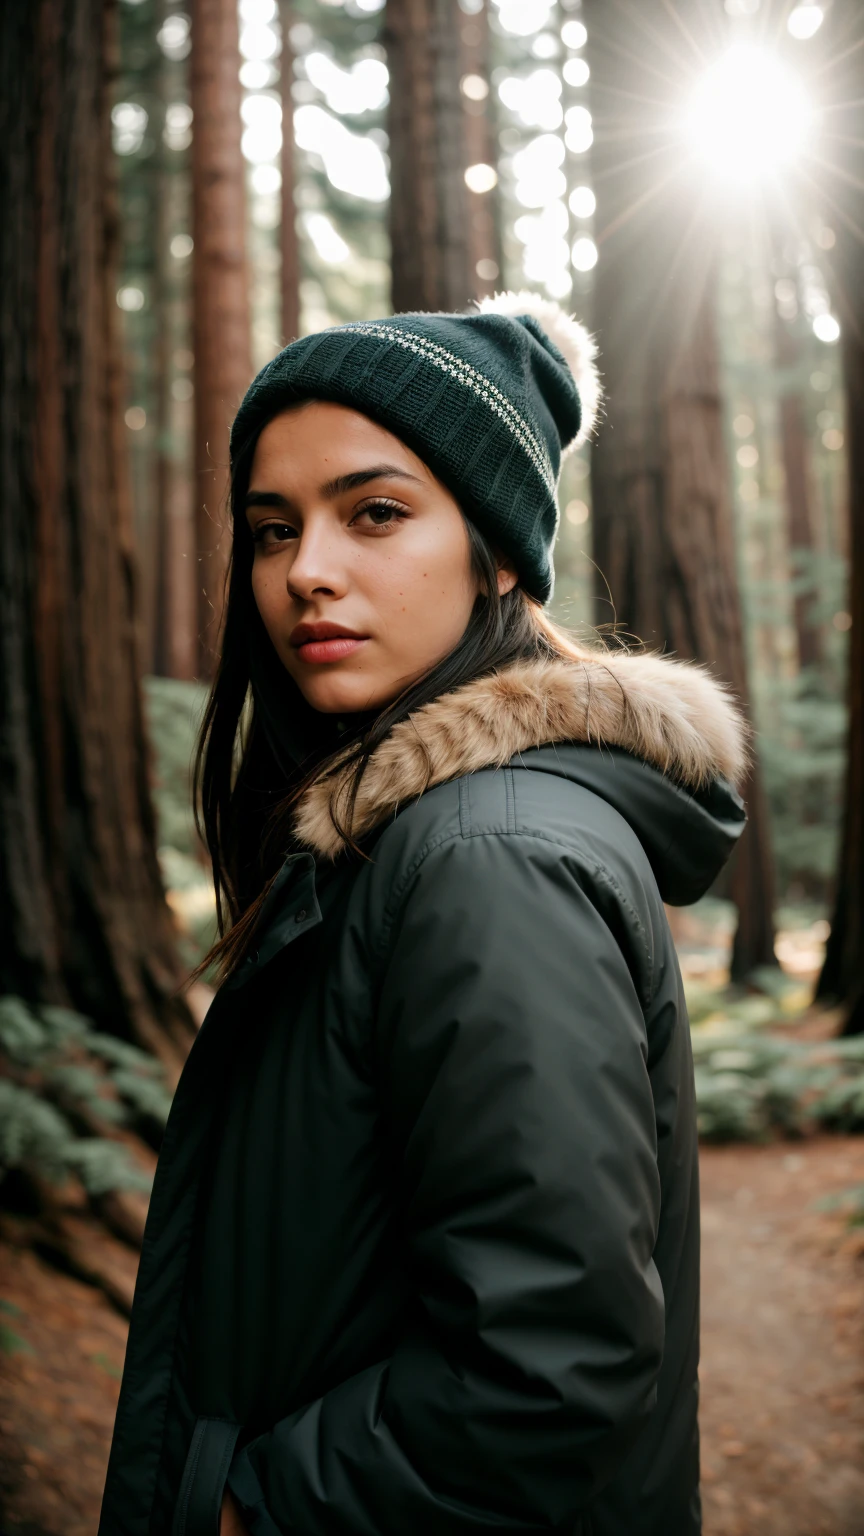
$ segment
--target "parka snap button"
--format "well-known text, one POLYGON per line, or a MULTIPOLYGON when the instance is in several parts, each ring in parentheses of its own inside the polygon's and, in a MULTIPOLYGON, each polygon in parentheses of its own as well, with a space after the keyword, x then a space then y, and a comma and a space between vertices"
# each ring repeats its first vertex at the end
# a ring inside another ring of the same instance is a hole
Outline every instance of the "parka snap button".
POLYGON ((300 909, 295 916, 295 922, 299 923, 306 919, 307 913, 306 909, 300 909))

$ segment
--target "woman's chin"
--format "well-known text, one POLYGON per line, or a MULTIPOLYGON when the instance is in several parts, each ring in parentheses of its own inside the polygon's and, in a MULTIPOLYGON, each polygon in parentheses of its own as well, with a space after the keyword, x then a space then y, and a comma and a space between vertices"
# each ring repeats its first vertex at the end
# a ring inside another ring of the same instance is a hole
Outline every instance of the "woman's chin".
POLYGON ((384 704, 400 691, 398 683, 390 686, 385 678, 377 681, 366 672, 351 674, 348 670, 340 671, 337 665, 323 666, 313 674, 311 667, 302 669, 307 675, 295 677, 302 694, 311 707, 324 714, 344 714, 364 711, 384 704))

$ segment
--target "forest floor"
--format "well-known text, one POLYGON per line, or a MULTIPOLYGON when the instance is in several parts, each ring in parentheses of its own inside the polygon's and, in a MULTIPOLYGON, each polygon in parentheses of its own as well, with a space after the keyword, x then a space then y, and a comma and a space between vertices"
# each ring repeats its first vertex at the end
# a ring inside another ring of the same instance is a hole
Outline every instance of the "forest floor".
MULTIPOLYGON (((802 1142, 702 1149, 703 1226, 702 1454, 706 1536, 864 1536, 864 1233, 851 1231, 840 1213, 817 1209, 820 1198, 864 1182, 864 1138, 820 1137, 802 1142)), ((30 1250, 6 1244, 0 1249, 4 1386, 0 1411, 0 1506, 5 1536, 94 1536, 122 1363, 126 1325, 101 1292, 51 1268, 30 1250)))
POLYGON ((864 1536, 864 1230, 850 1228, 841 1214, 819 1210, 818 1201, 864 1182, 864 1138, 820 1137, 809 1141, 703 1148, 701 1155, 703 1250, 701 1409, 703 1498, 706 1536, 864 1536))

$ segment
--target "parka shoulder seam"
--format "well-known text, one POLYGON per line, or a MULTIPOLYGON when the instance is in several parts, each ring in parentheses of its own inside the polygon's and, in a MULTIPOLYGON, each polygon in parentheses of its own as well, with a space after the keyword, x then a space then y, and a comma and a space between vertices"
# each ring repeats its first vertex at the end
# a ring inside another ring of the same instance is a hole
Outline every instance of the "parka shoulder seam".
POLYGON ((600 883, 608 886, 634 928, 642 946, 648 971, 647 995, 643 1000, 643 1006, 650 1006, 649 1000, 653 993, 653 962, 651 945, 640 916, 617 881, 607 870, 588 855, 583 845, 576 841, 566 841, 535 829, 523 828, 513 830, 491 827, 465 831, 460 830, 444 832, 426 842, 416 854, 392 893, 385 910, 380 946, 382 957, 389 945, 390 933, 407 886, 432 853, 451 842, 482 838, 528 839, 555 847, 561 852, 577 856, 584 870, 600 883))

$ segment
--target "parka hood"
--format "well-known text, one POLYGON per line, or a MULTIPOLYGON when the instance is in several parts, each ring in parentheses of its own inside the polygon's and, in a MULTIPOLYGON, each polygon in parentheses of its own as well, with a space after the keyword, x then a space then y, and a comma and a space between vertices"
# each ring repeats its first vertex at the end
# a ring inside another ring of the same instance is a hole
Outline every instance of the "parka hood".
MULTIPOLYGON (((355 841, 365 837, 406 804, 436 785, 489 767, 518 766, 552 772, 585 786, 614 806, 630 823, 646 850, 665 901, 678 905, 698 899, 718 873, 745 824, 744 807, 735 789, 746 769, 748 726, 728 690, 700 666, 656 656, 574 649, 572 656, 519 661, 438 697, 396 726, 373 754, 361 780, 349 828, 355 841)), ((331 809, 348 825, 349 768, 340 764, 310 785, 298 806, 293 827, 297 838, 322 857, 335 859, 346 842, 333 823, 331 809)))
POLYGON ((728 859, 747 822, 743 801, 729 782, 717 777, 702 788, 688 789, 628 753, 615 748, 601 751, 588 747, 564 743, 520 754, 517 765, 526 769, 552 773, 580 785, 611 805, 634 829, 648 857, 663 901, 672 906, 687 906, 705 894, 728 859))

